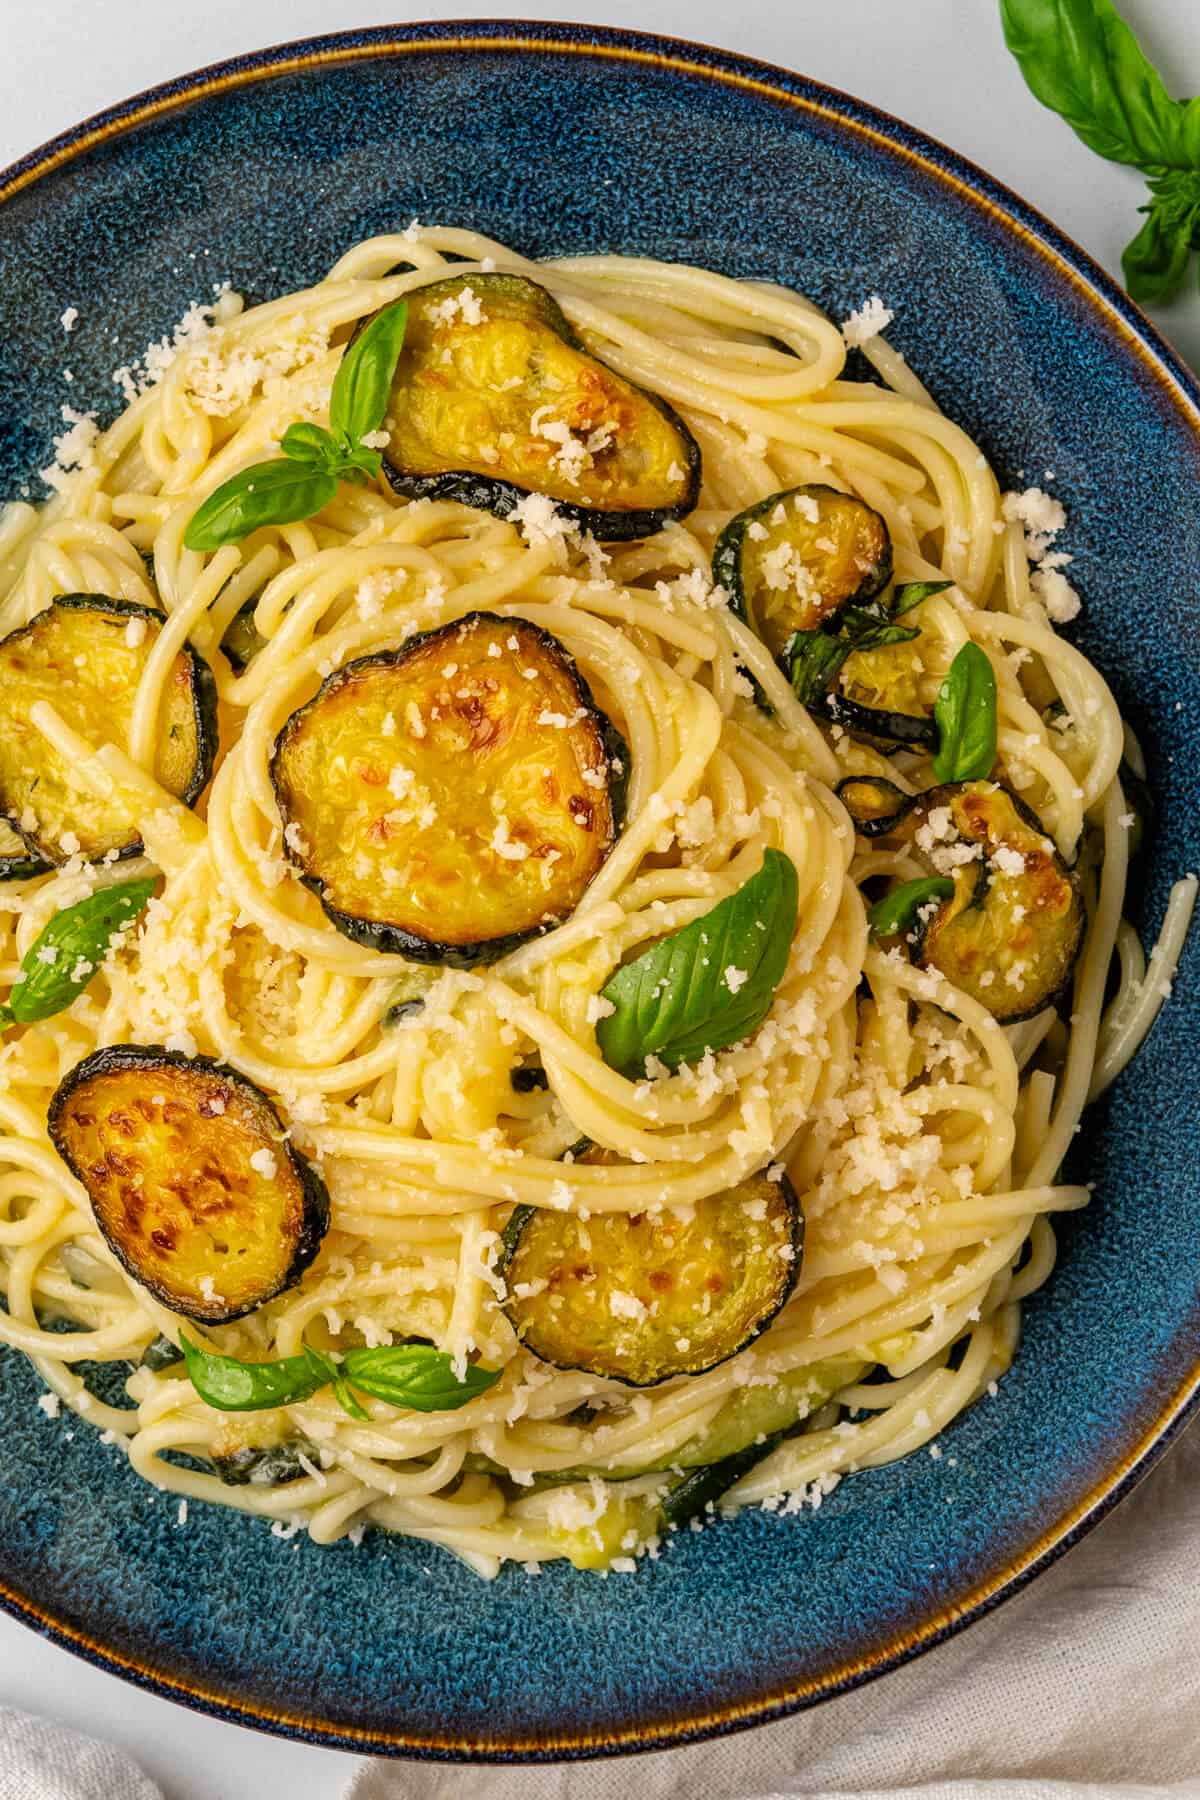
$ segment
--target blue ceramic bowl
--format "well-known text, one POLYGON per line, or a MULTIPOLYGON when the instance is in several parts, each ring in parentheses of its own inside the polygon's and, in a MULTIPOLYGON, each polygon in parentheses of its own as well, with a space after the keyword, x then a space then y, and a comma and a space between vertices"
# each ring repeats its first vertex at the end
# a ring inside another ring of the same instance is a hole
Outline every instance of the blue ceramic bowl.
MULTIPOLYGON (((352 33, 273 51, 180 80, 89 122, 0 176, 0 494, 15 492, 48 457, 62 402, 115 411, 111 373, 225 277, 255 301, 313 280, 354 240, 420 218, 475 226, 534 254, 610 250, 657 255, 795 285, 841 315, 877 291, 897 310, 892 339, 1010 481, 1052 470, 1071 519, 1072 576, 1087 599, 1076 637, 1107 673, 1147 747, 1161 812, 1137 906, 1153 931, 1170 880, 1200 863, 1196 773, 1200 747, 1200 393, 1138 313, 1062 234, 978 171, 901 124, 799 77, 695 46, 607 31, 494 23, 352 33), (80 324, 65 340, 59 315, 73 304, 80 324)), ((380 1537, 324 1552, 219 1508, 194 1507, 188 1525, 91 1433, 48 1422, 33 1404, 39 1385, 21 1358, 0 1356, 0 1598, 37 1630, 156 1691, 244 1723, 340 1746, 451 1758, 569 1757, 664 1745, 769 1718, 868 1679, 934 1643, 1013 1592, 1105 1513, 1165 1449, 1200 1390, 1198 940, 1194 939, 1163 1021, 1108 1103, 1087 1117, 1077 1159, 1099 1186, 1094 1206, 1064 1229, 1059 1271, 1029 1309, 1023 1351, 999 1392, 954 1424, 942 1462, 923 1457, 846 1481, 818 1514, 780 1519, 755 1512, 678 1542, 635 1576, 598 1581, 557 1564, 536 1580, 511 1570, 489 1587, 434 1548, 380 1537)))

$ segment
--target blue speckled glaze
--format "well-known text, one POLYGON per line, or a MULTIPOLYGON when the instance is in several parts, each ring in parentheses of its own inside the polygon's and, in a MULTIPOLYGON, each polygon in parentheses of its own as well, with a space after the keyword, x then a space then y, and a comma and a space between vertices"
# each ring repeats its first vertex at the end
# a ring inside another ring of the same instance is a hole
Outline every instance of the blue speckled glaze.
MULTIPOLYGON (((1146 324, 1077 249, 989 179, 903 125, 797 77, 708 50, 620 33, 496 23, 349 34, 236 62, 128 103, 0 176, 0 495, 15 492, 48 456, 62 402, 116 411, 110 373, 226 278, 255 301, 312 280, 355 239, 420 218, 480 228, 535 254, 603 249, 654 254, 796 285, 841 315, 875 291, 897 308, 892 339, 1009 480, 1055 471, 1087 611, 1072 632, 1107 673, 1146 744, 1161 814, 1140 906, 1152 930, 1171 879, 1200 863, 1196 776, 1200 709, 1200 396, 1146 324), (66 340, 58 318, 72 304, 81 320, 66 340)), ((37 1628, 156 1690, 247 1723, 331 1743, 434 1756, 579 1756, 663 1744, 772 1716, 878 1673, 993 1605, 1096 1519, 1153 1460, 1185 1416, 1200 1380, 1198 963, 1194 940, 1163 1022, 1110 1101, 1087 1118, 1076 1158, 1099 1187, 1094 1206, 1064 1229, 1059 1270, 1028 1311, 1023 1351, 999 1392, 953 1425, 942 1462, 925 1457, 846 1481, 815 1517, 746 1516, 677 1542, 635 1576, 598 1580, 556 1565, 534 1581, 517 1569, 486 1586, 437 1549, 380 1538, 323 1552, 229 1512, 194 1505, 187 1525, 88 1431, 48 1422, 33 1404, 39 1384, 20 1358, 0 1356, 0 1599, 37 1628)))

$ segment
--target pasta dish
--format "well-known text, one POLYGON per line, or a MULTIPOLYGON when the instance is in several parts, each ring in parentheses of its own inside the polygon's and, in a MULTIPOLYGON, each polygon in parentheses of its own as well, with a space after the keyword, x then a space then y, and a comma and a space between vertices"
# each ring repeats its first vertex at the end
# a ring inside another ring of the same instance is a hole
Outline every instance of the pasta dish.
POLYGON ((33 1361, 48 1421, 93 1427, 177 1508, 213 1500, 328 1545, 372 1526, 441 1544, 489 1578, 507 1561, 623 1571, 719 1511, 816 1508, 843 1476, 924 1451, 1003 1376, 1018 1348, 1022 1307, 1054 1266, 1054 1217, 1090 1199, 1062 1169, 1085 1107, 1129 1061, 1168 993, 1197 889, 1181 877, 1148 959, 1123 912, 1147 817, 1142 755, 1100 673, 1059 629, 1079 611, 1053 475, 1010 493, 885 337, 892 314, 872 295, 840 325, 783 287, 615 254, 536 263, 467 230, 413 227, 354 246, 316 286, 247 308, 226 288, 119 378, 125 408, 107 427, 68 409, 46 500, 0 510, 0 1342, 33 1361))

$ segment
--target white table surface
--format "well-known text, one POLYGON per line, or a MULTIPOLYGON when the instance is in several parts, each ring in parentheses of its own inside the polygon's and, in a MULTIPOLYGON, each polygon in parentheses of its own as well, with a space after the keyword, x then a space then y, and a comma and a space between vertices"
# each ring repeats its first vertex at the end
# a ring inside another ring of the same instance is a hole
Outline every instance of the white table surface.
MULTIPOLYGON (((91 112, 173 75, 262 45, 352 26, 428 17, 481 18, 496 14, 624 25, 717 44, 790 67, 858 95, 918 125, 975 160, 1049 215, 1119 279, 1120 250, 1135 229, 1144 186, 1135 174, 1101 163, 1031 98, 1002 43, 996 0, 742 0, 732 9, 719 0, 514 0, 510 8, 462 0, 440 7, 380 0, 212 0, 188 9, 163 0, 41 0, 30 6, 1 0, 0 167, 91 112)), ((0 1702, 43 1712, 124 1745, 161 1784, 167 1800, 257 1800, 260 1795, 286 1791, 290 1800, 335 1800, 351 1774, 352 1758, 272 1739, 195 1715, 102 1674, 0 1615, 0 1702)), ((1200 93, 1200 13, 1193 0, 1119 0, 1175 94, 1200 93)), ((1194 366, 1200 367, 1200 300, 1193 275, 1187 297, 1156 314, 1159 325, 1194 366)))

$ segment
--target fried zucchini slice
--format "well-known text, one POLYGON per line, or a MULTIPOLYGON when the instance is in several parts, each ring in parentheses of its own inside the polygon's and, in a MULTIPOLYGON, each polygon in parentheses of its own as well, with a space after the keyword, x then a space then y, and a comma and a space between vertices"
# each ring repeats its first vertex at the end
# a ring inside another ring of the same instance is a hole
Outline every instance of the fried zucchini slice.
POLYGON ((932 710, 925 705, 919 688, 924 672, 919 639, 850 652, 824 699, 823 711, 831 722, 844 726, 852 735, 887 750, 898 747, 934 748, 938 738, 932 710))
POLYGON ((928 912, 906 947, 915 963, 936 970, 986 1008, 1001 1023, 1013 1023, 1036 1014, 1055 999, 1070 979, 1083 939, 1085 912, 1079 883, 1032 812, 1012 791, 991 780, 940 785, 920 796, 893 825, 892 832, 905 840, 931 873, 951 876, 955 893, 928 912))
POLYGON ((0 882, 29 878, 49 871, 52 865, 42 857, 31 853, 20 836, 7 821, 0 819, 0 882))
POLYGON ((270 765, 288 854, 338 930, 356 941, 418 961, 464 967, 493 960, 527 938, 550 929, 571 913, 608 855, 619 827, 628 753, 560 643, 526 621, 477 612, 385 652, 349 663, 326 680, 314 698, 285 722, 270 765))
POLYGON ((737 515, 722 531, 713 552, 713 579, 730 594, 733 607, 784 665, 787 646, 794 633, 812 631, 828 623, 848 603, 863 603, 879 593, 891 578, 893 557, 890 535, 882 517, 860 500, 823 484, 812 484, 774 493, 737 515))
POLYGON ((504 1308, 524 1346, 543 1361, 642 1387, 706 1370, 740 1351, 765 1329, 789 1297, 799 1271, 804 1227, 799 1202, 786 1177, 776 1182, 758 1173, 727 1192, 699 1201, 687 1223, 670 1213, 593 1215, 586 1223, 573 1215, 544 1209, 517 1208, 505 1230, 500 1272, 505 1285, 504 1308))
POLYGON ((605 540, 620 541, 649 535, 695 508, 700 484, 700 450, 685 424, 664 400, 628 382, 588 352, 547 290, 522 276, 496 273, 451 277, 408 295, 408 325, 383 424, 390 440, 383 453, 383 471, 394 490, 410 498, 450 498, 506 518, 529 493, 547 494, 562 514, 605 540))
POLYGON ((125 1045, 97 1050, 68 1073, 54 1094, 47 1119, 54 1147, 88 1192, 100 1232, 127 1271, 171 1311, 210 1325, 238 1319, 296 1283, 316 1255, 329 1224, 329 1198, 319 1175, 291 1143, 273 1106, 255 1085, 227 1065, 152 1046, 125 1045))
MULTIPOLYGON (((37 701, 48 700, 68 724, 93 741, 126 747, 138 683, 164 620, 163 614, 143 605, 88 593, 62 596, 0 642, 0 810, 31 851, 51 864, 61 864, 76 853, 96 862, 114 851, 124 858, 143 849, 121 812, 72 783, 69 767, 30 722, 29 711, 37 701)), ((164 690, 153 774, 162 786, 189 806, 197 799, 211 775, 217 744, 216 685, 206 662, 188 645, 174 659, 164 690)))

